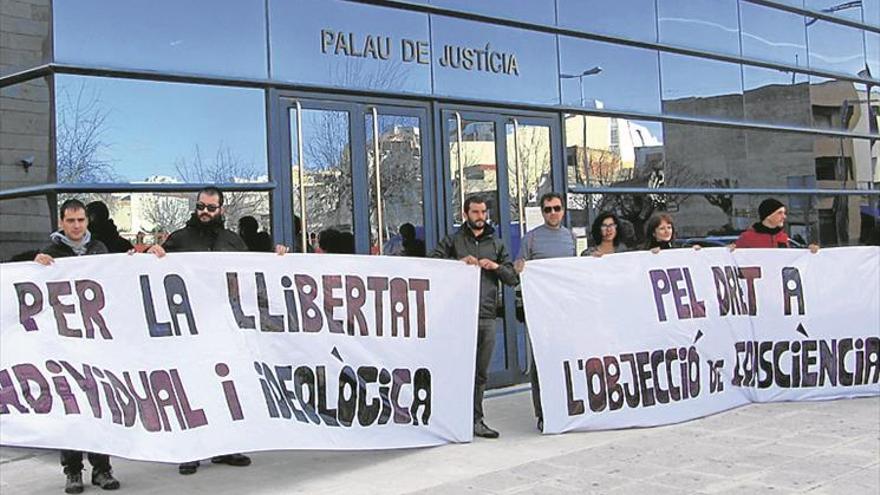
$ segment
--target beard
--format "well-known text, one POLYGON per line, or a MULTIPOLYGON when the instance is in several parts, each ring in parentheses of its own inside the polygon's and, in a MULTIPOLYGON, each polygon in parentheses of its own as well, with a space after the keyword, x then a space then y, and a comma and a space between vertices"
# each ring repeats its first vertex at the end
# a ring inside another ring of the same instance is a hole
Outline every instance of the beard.
POLYGON ((473 230, 477 230, 482 229, 485 227, 485 221, 483 220, 471 221, 469 218, 466 222, 469 228, 473 230))

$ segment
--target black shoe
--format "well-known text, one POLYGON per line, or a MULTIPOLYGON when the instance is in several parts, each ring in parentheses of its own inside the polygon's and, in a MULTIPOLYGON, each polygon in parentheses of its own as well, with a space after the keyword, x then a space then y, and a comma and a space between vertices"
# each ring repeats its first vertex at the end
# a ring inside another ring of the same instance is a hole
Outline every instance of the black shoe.
POLYGON ((537 421, 537 427, 538 431, 543 432, 544 425, 543 418, 538 418, 537 421))
POLYGON ((183 463, 179 465, 179 474, 184 475, 188 475, 196 473, 198 468, 200 465, 200 461, 194 461, 190 462, 183 463))
POLYGON ((218 456, 216 456, 211 459, 212 463, 225 464, 233 466, 237 466, 241 467, 251 465, 251 460, 248 456, 238 453, 237 454, 233 454, 218 456))
POLYGON ((112 475, 112 471, 93 471, 91 479, 92 485, 98 486, 105 490, 114 490, 120 488, 120 483, 112 475))
POLYGON ((490 428, 481 420, 474 424, 474 435, 483 438, 494 439, 500 436, 499 432, 490 428))
POLYGON ((72 494, 78 494, 83 492, 84 488, 81 471, 80 473, 79 471, 74 473, 67 473, 66 478, 65 493, 72 494))

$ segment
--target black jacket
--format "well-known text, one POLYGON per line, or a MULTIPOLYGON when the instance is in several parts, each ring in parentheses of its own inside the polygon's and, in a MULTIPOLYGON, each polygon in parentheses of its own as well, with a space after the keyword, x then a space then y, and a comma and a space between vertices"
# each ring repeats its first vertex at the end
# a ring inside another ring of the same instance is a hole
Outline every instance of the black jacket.
POLYGON ((235 233, 222 227, 222 223, 218 221, 207 225, 201 223, 194 214, 187 223, 185 227, 172 233, 162 245, 166 252, 201 252, 214 251, 245 252, 249 249, 242 239, 235 233))
POLYGON ((499 268, 494 271, 481 269, 479 319, 494 319, 496 316, 499 280, 512 287, 518 283, 518 277, 514 269, 508 253, 502 241, 494 236, 495 232, 493 227, 487 224, 479 238, 474 237, 473 233, 469 227, 465 224, 454 234, 443 239, 431 254, 431 258, 462 259, 469 255, 479 259, 487 258, 499 264, 499 268))
MULTIPOLYGON (((50 244, 40 250, 40 253, 48 255, 54 258, 60 258, 76 256, 72 248, 60 242, 53 241, 50 244)), ((104 254, 108 253, 107 247, 100 241, 92 239, 86 246, 86 251, 85 255, 104 254)))
POLYGON ((128 251, 134 247, 130 242, 119 235, 118 230, 112 219, 105 222, 93 222, 89 224, 89 230, 93 238, 103 243, 107 248, 109 252, 116 253, 123 253, 128 251))

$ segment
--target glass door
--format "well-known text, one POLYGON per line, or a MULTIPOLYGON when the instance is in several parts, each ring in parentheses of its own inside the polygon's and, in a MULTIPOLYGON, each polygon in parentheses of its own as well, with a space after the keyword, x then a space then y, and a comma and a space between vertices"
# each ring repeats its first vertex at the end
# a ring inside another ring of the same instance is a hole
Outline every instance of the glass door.
POLYGON ((432 191, 424 179, 427 115, 426 108, 356 100, 283 97, 289 132, 290 195, 289 212, 296 252, 311 251, 337 253, 406 255, 424 255, 426 241, 434 242, 436 231, 435 223, 425 221, 436 217, 431 206, 432 191))
MULTIPOLYGON (((441 110, 444 192, 447 200, 441 223, 448 234, 456 231, 463 223, 462 205, 467 197, 479 195, 486 199, 490 220, 514 260, 518 252, 523 234, 543 223, 539 202, 542 194, 562 188, 561 173, 554 173, 555 167, 561 167, 559 156, 560 142, 558 121, 551 116, 445 108, 441 110)), ((490 372, 490 386, 502 386, 524 381, 529 367, 524 328, 515 318, 514 292, 512 288, 504 287, 498 314, 498 334, 490 372)))

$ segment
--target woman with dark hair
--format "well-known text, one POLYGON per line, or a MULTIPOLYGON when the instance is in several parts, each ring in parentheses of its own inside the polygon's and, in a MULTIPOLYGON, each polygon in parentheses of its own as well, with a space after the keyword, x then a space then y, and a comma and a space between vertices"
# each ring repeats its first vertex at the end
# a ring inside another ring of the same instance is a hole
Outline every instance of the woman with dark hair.
POLYGON ((600 257, 606 254, 610 254, 624 252, 629 250, 626 245, 622 243, 622 234, 620 231, 620 220, 613 212, 601 212, 594 221, 591 228, 591 235, 592 245, 582 252, 580 256, 591 256, 600 257))
POLYGON ((646 224, 645 235, 646 239, 644 249, 657 253, 661 250, 669 249, 673 247, 672 243, 675 238, 675 231, 673 219, 670 214, 663 212, 658 212, 651 216, 646 224))

